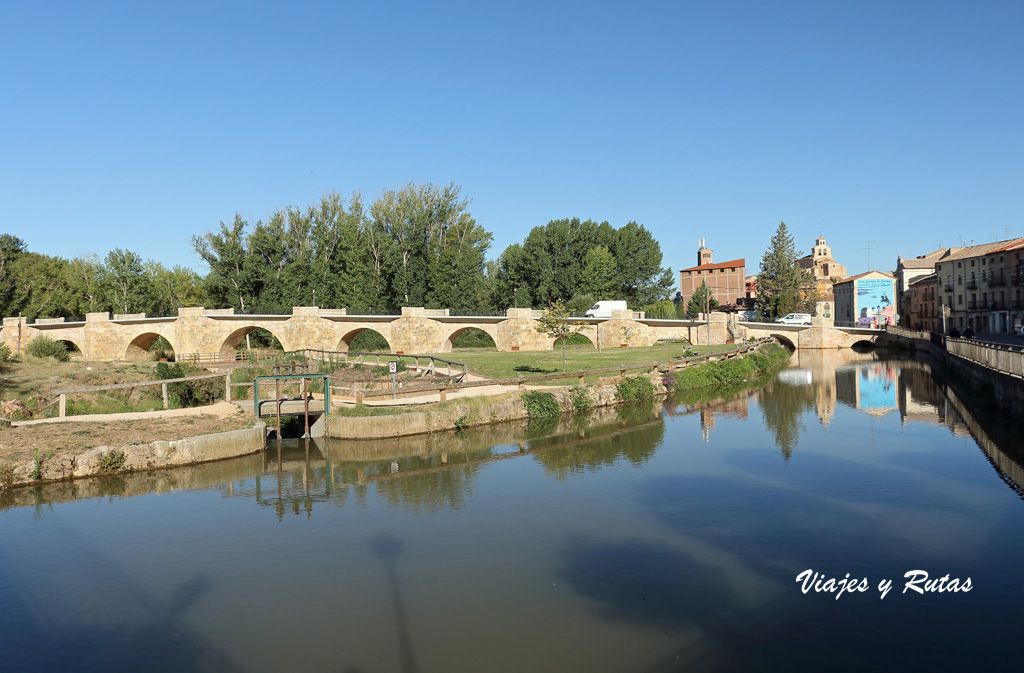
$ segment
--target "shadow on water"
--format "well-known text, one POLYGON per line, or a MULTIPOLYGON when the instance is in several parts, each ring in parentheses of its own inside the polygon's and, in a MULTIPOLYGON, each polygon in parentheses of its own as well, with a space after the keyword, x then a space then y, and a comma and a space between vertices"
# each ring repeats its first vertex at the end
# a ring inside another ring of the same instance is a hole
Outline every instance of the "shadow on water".
POLYGON ((396 570, 396 565, 402 553, 403 545, 402 541, 390 534, 382 534, 377 536, 370 541, 370 549, 376 557, 383 561, 388 574, 388 580, 395 618, 398 640, 398 644, 404 673, 416 673, 417 669, 415 655, 408 621, 405 611, 396 570))
POLYGON ((132 623, 106 627, 86 623, 74 624, 67 614, 50 615, 38 605, 29 605, 18 587, 18 582, 0 558, 0 593, 6 615, 17 615, 17 624, 6 625, 4 638, 0 639, 0 661, 19 662, 20 670, 132 672, 139 671, 212 671, 241 672, 245 670, 232 656, 187 623, 186 616, 210 589, 210 582, 204 574, 197 574, 177 587, 168 601, 164 602, 150 595, 146 588, 118 569, 117 564, 104 557, 87 541, 68 529, 65 534, 75 545, 77 563, 88 567, 90 576, 100 577, 115 585, 121 607, 141 616, 132 623))

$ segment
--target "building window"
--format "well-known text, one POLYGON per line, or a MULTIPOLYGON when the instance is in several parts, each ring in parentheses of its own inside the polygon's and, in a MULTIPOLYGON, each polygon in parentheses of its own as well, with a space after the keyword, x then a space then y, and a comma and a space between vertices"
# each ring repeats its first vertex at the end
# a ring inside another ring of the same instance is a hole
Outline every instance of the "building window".
POLYGON ((962 295, 958 295, 958 305, 961 306, 963 305, 963 297, 962 295))

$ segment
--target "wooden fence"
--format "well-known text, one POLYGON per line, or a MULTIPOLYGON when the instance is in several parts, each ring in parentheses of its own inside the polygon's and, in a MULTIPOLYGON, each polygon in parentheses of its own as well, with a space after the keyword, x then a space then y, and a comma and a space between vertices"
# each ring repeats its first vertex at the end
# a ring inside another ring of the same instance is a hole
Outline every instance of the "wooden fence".
POLYGON ((162 389, 162 400, 164 409, 169 408, 168 384, 217 378, 225 379, 225 401, 231 401, 230 389, 231 385, 230 374, 214 373, 209 374, 178 378, 93 386, 88 386, 51 390, 51 394, 58 395, 59 405, 59 417, 66 417, 67 396, 72 394, 110 390, 127 389, 159 385, 162 389))

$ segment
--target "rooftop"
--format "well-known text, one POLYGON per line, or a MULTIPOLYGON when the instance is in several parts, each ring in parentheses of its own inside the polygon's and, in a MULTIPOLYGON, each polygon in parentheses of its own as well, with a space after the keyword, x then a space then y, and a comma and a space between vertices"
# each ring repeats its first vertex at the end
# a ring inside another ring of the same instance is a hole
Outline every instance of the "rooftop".
POLYGON ((847 277, 840 280, 835 281, 835 285, 843 284, 863 278, 871 274, 878 274, 887 278, 895 280, 891 274, 874 270, 873 270, 852 276, 847 277))
POLYGON ((730 267, 745 267, 745 258, 741 258, 734 260, 718 263, 700 265, 680 270, 680 273, 692 271, 718 269, 730 267))

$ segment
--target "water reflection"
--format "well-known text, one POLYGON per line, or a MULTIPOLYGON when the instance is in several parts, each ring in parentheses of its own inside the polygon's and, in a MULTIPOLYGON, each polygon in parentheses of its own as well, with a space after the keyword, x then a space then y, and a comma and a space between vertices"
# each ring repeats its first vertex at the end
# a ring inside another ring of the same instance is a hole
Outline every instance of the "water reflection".
POLYGON ((478 671, 563 670, 595 671, 912 670, 916 667, 1015 670, 1012 649, 1024 615, 1016 598, 1024 581, 1021 503, 1000 484, 974 448, 975 440, 1004 481, 1020 493, 1021 470, 997 418, 973 417, 955 391, 935 382, 924 364, 875 355, 826 352, 795 355, 790 374, 726 388, 682 393, 658 404, 605 409, 590 415, 375 442, 287 440, 256 456, 205 465, 4 491, 5 504, 28 507, 0 513, 0 627, 0 659, 12 670, 478 671), (792 577, 805 568, 896 579, 913 566, 975 579, 977 590, 967 595, 860 597, 803 596, 792 577), (55 506, 55 502, 85 498, 96 501, 55 506))
POLYGON ((492 462, 528 455, 557 480, 616 464, 620 460, 639 466, 650 460, 663 444, 667 419, 697 415, 704 444, 712 444, 718 421, 747 422, 752 409, 759 415, 785 463, 791 460, 811 422, 829 431, 840 407, 858 412, 845 423, 863 443, 873 441, 875 420, 897 412, 902 424, 921 423, 946 427, 956 436, 973 437, 1010 487, 1024 496, 1021 440, 992 418, 975 418, 952 389, 934 379, 930 367, 922 362, 897 358, 880 351, 820 350, 794 352, 788 368, 778 375, 727 386, 681 392, 657 405, 635 405, 597 410, 590 414, 501 424, 469 430, 377 441, 287 440, 272 442, 265 453, 211 464, 97 478, 0 491, 0 508, 33 505, 42 517, 47 503, 85 498, 127 497, 135 494, 216 487, 224 497, 249 498, 275 511, 279 520, 287 516, 311 517, 317 503, 365 505, 370 497, 380 498, 390 506, 429 512, 465 509, 480 470, 492 462))

